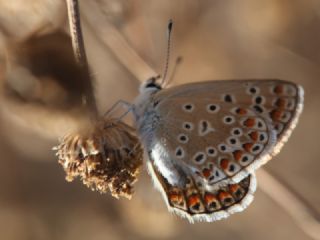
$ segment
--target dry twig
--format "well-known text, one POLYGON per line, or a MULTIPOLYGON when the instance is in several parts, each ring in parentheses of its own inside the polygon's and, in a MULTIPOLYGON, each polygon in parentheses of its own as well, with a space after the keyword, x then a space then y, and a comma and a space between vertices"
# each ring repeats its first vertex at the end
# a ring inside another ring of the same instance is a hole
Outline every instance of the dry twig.
MULTIPOLYGON (((68 11, 69 24, 70 28, 70 33, 72 41, 73 50, 74 50, 75 57, 78 63, 84 70, 84 72, 88 75, 88 79, 92 79, 89 75, 89 68, 87 60, 83 37, 82 32, 80 18, 79 5, 78 0, 66 0, 68 11)), ((98 113, 96 101, 94 96, 92 82, 88 86, 90 88, 86 97, 85 95, 85 100, 94 116, 97 117, 98 113)))

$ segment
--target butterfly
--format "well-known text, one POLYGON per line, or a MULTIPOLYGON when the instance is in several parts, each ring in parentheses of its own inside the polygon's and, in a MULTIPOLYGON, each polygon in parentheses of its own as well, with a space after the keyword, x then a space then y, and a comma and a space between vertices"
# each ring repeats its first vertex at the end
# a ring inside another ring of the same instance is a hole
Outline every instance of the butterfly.
POLYGON ((252 201, 256 186, 255 171, 278 153, 291 134, 297 123, 303 108, 303 88, 295 83, 276 79, 207 81, 181 85, 169 88, 163 88, 162 84, 157 82, 157 78, 151 78, 141 85, 139 95, 135 100, 132 106, 136 129, 145 153, 148 157, 147 166, 156 187, 161 193, 170 211, 188 219, 190 222, 199 221, 211 222, 225 218, 246 208, 252 201))
MULTIPOLYGON (((256 186, 255 171, 278 153, 291 134, 296 125, 303 108, 303 88, 291 82, 273 79, 251 80, 208 81, 186 84, 169 88, 164 88, 169 59, 172 19, 168 25, 168 40, 166 66, 162 82, 157 82, 158 77, 151 78, 142 84, 140 88, 140 93, 132 105, 126 104, 133 114, 137 133, 139 141, 133 137, 128 138, 126 134, 127 128, 123 125, 116 127, 112 133, 105 128, 94 130, 89 142, 86 136, 79 139, 77 135, 61 143, 57 154, 68 161, 60 161, 68 171, 79 175, 79 171, 73 171, 75 162, 80 166, 85 166, 83 174, 87 177, 87 167, 93 165, 81 163, 88 160, 93 163, 94 167, 98 166, 96 174, 100 174, 101 170, 95 161, 99 155, 101 165, 109 161, 111 156, 116 164, 125 160, 129 161, 133 151, 128 151, 137 144, 143 147, 145 155, 148 156, 147 166, 157 188, 161 192, 169 210, 191 221, 205 221, 210 222, 225 218, 246 208, 252 201, 256 186), (112 144, 112 137, 120 129, 125 130, 120 133, 119 143, 112 144), (97 141, 99 148, 94 145, 96 133, 102 141, 97 141), (127 151, 123 151, 116 155, 123 146, 127 146, 127 151), (103 134, 110 137, 107 142, 103 134)), ((111 166, 104 172, 112 171, 118 179, 123 180, 111 166)), ((140 152, 132 159, 140 159, 140 152)), ((120 117, 115 123, 122 122, 120 117)))

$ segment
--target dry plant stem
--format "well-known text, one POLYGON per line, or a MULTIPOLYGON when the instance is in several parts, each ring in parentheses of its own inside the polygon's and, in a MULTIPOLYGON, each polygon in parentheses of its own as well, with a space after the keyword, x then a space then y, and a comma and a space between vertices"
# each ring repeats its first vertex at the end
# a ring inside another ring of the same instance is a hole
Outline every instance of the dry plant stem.
POLYGON ((79 9, 79 5, 78 0, 66 0, 67 3, 68 13, 70 32, 72 40, 72 44, 76 60, 79 64, 83 66, 87 66, 87 59, 84 44, 81 26, 79 9))
POLYGON ((311 238, 319 240, 320 238, 320 231, 319 214, 307 203, 299 196, 299 194, 293 191, 278 179, 274 177, 264 169, 260 169, 258 173, 259 180, 261 189, 268 195, 288 213, 294 220, 303 231, 311 238))
POLYGON ((126 67, 130 73, 131 73, 141 82, 145 81, 145 80, 158 75, 137 53, 128 43, 122 35, 113 25, 109 23, 107 18, 103 14, 100 9, 98 5, 95 1, 86 1, 82 3, 89 9, 95 13, 95 17, 89 17, 85 11, 82 12, 85 22, 86 26, 91 30, 92 34, 95 34, 97 39, 100 39, 109 49, 119 61, 122 65, 126 67), (97 28, 93 26, 97 26, 103 22, 103 28, 97 28))
MULTIPOLYGON (((67 7, 68 11, 68 17, 69 21, 70 33, 72 41, 73 50, 74 52, 75 58, 80 67, 83 68, 84 72, 88 75, 88 79, 90 79, 89 69, 84 43, 81 25, 80 16, 79 5, 78 0, 66 0, 67 7)), ((91 87, 87 91, 88 93, 85 100, 89 107, 91 111, 94 118, 97 118, 98 114, 96 101, 94 96, 92 83, 88 85, 91 87)))

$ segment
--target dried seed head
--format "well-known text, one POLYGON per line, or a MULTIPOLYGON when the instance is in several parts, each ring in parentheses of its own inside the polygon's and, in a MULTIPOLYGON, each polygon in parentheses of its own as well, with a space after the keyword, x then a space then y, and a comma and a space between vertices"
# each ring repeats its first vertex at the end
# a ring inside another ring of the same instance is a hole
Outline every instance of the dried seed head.
POLYGON ((131 198, 133 191, 133 184, 136 180, 142 161, 142 149, 137 138, 133 133, 133 129, 124 123, 115 119, 103 119, 88 127, 76 133, 68 134, 63 138, 58 146, 53 149, 57 151, 59 162, 63 167, 66 173, 66 181, 72 181, 79 176, 83 183, 91 189, 104 193, 109 189, 112 195, 117 198, 121 196, 131 198))

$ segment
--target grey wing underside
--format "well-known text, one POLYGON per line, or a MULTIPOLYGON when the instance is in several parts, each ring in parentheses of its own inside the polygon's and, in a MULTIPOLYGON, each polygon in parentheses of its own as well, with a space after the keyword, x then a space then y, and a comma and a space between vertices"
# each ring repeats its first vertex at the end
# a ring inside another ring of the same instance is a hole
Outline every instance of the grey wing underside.
POLYGON ((206 188, 211 190, 222 184, 237 183, 265 163, 274 155, 279 152, 283 144, 287 140, 296 124, 303 105, 303 92, 302 88, 292 83, 279 80, 235 80, 231 81, 212 81, 188 84, 162 90, 155 94, 153 101, 157 103, 155 110, 160 117, 154 130, 153 140, 157 145, 152 151, 153 161, 164 177, 172 184, 184 184, 185 178, 182 173, 186 173, 192 175, 198 184, 205 184, 206 188), (191 124, 190 130, 186 128, 187 124, 191 124))

